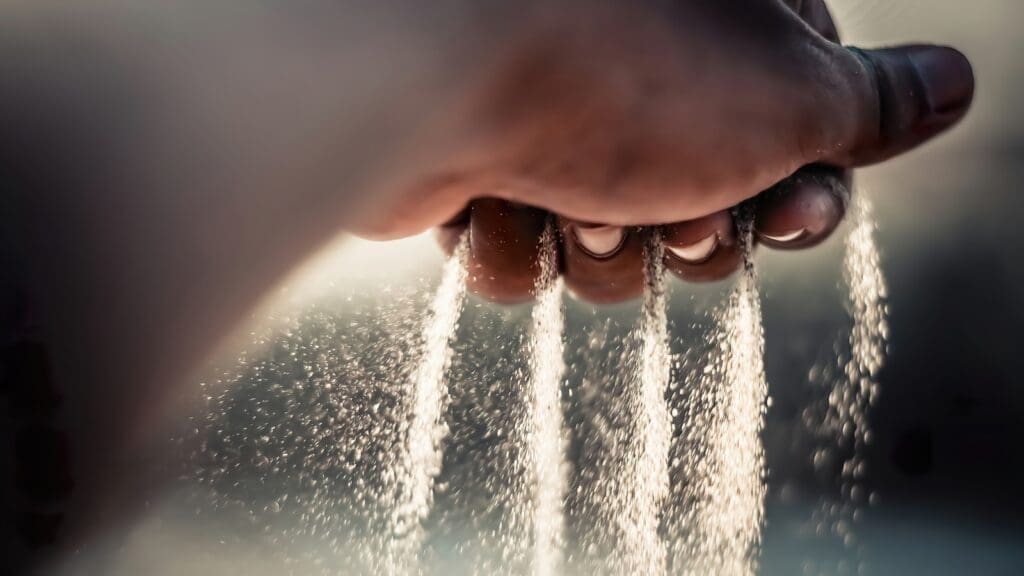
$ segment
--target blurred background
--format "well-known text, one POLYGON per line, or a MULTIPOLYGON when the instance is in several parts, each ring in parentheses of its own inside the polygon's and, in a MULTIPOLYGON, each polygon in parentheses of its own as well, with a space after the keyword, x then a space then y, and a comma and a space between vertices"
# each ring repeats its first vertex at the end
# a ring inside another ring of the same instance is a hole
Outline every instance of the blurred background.
MULTIPOLYGON (((951 134, 892 163, 858 172, 857 194, 868 194, 875 204, 883 268, 889 284, 891 336, 889 357, 880 377, 882 393, 869 418, 875 438, 866 453, 868 486, 879 502, 866 510, 853 550, 807 529, 811 512, 833 487, 810 466, 816 440, 803 423, 803 410, 821 398, 822 389, 807 377, 813 367, 827 361, 847 326, 840 271, 844 228, 819 249, 797 253, 760 252, 768 380, 773 401, 764 435, 770 475, 762 574, 1024 574, 1024 355, 1020 351, 1024 326, 1024 227, 1015 219, 1024 207, 1024 116, 1017 107, 1024 101, 1024 4, 1017 0, 831 0, 845 42, 869 47, 915 40, 951 44, 966 53, 975 66, 978 86, 974 110, 951 134)), ((380 403, 394 402, 387 385, 401 380, 403 347, 415 327, 442 260, 431 238, 424 236, 386 245, 341 239, 305 265, 255 317, 253 343, 237 363, 203 386, 203 395, 167 447, 182 460, 181 482, 169 487, 165 502, 152 502, 146 516, 58 570, 72 574, 89 567, 106 574, 345 573, 357 571, 343 540, 364 505, 354 496, 361 472, 353 467, 348 438, 366 435, 380 403), (349 424, 311 433, 329 421, 321 409, 327 405, 351 410, 349 424), (335 391, 312 390, 304 383, 333 381, 335 391), (309 512, 327 506, 325 516, 309 512)), ((499 417, 518 366, 527 311, 472 301, 463 318, 453 373, 452 444, 447 454, 430 546, 439 570, 457 574, 458 554, 488 554, 480 535, 499 512, 485 503, 496 489, 480 456, 502 438, 486 431, 499 417), (475 507, 488 513, 459 517, 475 507)), ((601 309, 569 302, 570 386, 579 386, 568 417, 580 436, 586 432, 584 371, 616 363, 591 351, 612 349, 635 319, 635 304, 601 309)), ((731 284, 698 287, 674 284, 670 312, 674 342, 680 354, 705 332, 707 316, 731 284)), ((365 442, 366 460, 381 446, 365 442)))

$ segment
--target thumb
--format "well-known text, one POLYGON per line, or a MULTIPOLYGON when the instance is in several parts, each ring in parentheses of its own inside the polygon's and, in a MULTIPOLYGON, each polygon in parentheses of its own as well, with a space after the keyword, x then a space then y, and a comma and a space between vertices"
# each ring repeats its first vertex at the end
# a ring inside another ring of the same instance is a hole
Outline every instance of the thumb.
POLYGON ((924 45, 910 45, 876 50, 847 49, 841 52, 841 57, 860 62, 848 62, 838 69, 854 71, 846 84, 853 88, 847 95, 847 102, 837 102, 845 110, 837 113, 854 113, 854 140, 836 148, 822 161, 846 167, 862 166, 883 161, 917 147, 955 124, 965 116, 973 99, 974 77, 971 66, 965 56, 953 48, 924 45))

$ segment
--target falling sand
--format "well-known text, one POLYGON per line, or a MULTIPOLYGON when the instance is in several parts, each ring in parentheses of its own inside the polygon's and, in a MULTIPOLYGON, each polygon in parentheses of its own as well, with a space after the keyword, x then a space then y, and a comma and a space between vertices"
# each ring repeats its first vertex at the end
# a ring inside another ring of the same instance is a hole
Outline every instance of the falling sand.
POLYGON ((452 354, 451 343, 462 309, 466 291, 466 263, 469 247, 469 235, 464 233, 445 265, 440 285, 431 304, 428 316, 423 326, 421 358, 411 377, 411 402, 409 418, 399 436, 403 443, 393 466, 389 471, 395 500, 391 514, 393 537, 386 538, 384 557, 386 564, 384 568, 389 574, 408 574, 416 571, 416 563, 424 538, 422 522, 430 512, 433 500, 434 480, 440 471, 443 454, 443 442, 448 431, 445 418, 448 394, 445 378, 452 354))
MULTIPOLYGON (((564 523, 563 502, 566 489, 565 436, 561 403, 561 385, 565 370, 563 345, 562 281, 558 274, 556 232, 550 223, 541 237, 535 294, 529 342, 529 373, 524 377, 522 395, 526 404, 512 434, 519 445, 514 452, 520 460, 510 467, 522 475, 510 499, 514 504, 509 523, 518 526, 505 534, 505 547, 516 560, 525 562, 536 576, 550 576, 560 573, 564 542, 564 523)), ((408 429, 402 433, 406 443, 393 469, 396 501, 392 514, 395 536, 387 547, 387 572, 394 574, 416 573, 420 568, 417 561, 423 542, 423 521, 430 512, 433 499, 434 481, 440 471, 447 428, 444 420, 447 401, 446 372, 451 359, 451 347, 465 294, 468 235, 464 235, 455 252, 447 263, 424 328, 422 356, 412 378, 413 399, 408 429)))
POLYGON ((874 237, 876 227, 869 199, 859 193, 852 202, 851 227, 846 238, 843 271, 847 291, 845 304, 852 324, 844 346, 838 345, 837 374, 828 366, 812 370, 812 380, 830 387, 824 408, 817 421, 809 424, 824 444, 815 452, 812 463, 818 472, 838 476, 838 494, 824 499, 812 519, 817 534, 836 538, 862 561, 854 527, 862 518, 864 505, 874 503, 878 496, 867 495, 863 480, 866 476, 865 447, 872 440, 868 417, 870 408, 876 402, 879 392, 878 374, 886 357, 888 338, 888 312, 886 286, 874 237))
POLYGON ((879 389, 877 375, 885 359, 888 339, 888 313, 886 287, 879 261, 879 253, 874 239, 875 227, 870 201, 862 193, 853 201, 853 226, 847 238, 844 262, 844 278, 848 288, 847 305, 853 323, 849 338, 850 356, 844 368, 844 378, 829 396, 831 427, 842 434, 844 440, 854 442, 854 456, 843 468, 844 494, 848 495, 856 489, 863 474, 863 446, 871 440, 866 411, 877 400, 879 389))
POLYGON ((562 307, 563 282, 558 273, 558 246, 553 224, 549 223, 541 237, 536 285, 529 346, 531 372, 526 380, 525 396, 527 404, 524 420, 518 424, 520 435, 526 441, 518 453, 527 459, 523 468, 531 479, 526 485, 531 497, 518 499, 529 504, 530 510, 521 515, 529 518, 532 529, 532 573, 538 576, 551 576, 560 573, 563 552, 565 523, 563 504, 567 483, 565 456, 565 434, 561 401, 561 386, 565 368, 563 356, 563 333, 564 327, 562 307))
MULTIPOLYGON (((669 485, 668 464, 671 424, 666 396, 671 370, 672 359, 670 354, 666 311, 666 277, 663 246, 657 230, 645 231, 644 260, 645 285, 641 317, 629 340, 623 365, 630 372, 607 398, 607 412, 615 423, 608 426, 608 446, 606 456, 602 458, 596 486, 590 500, 601 526, 597 530, 599 541, 594 543, 603 548, 605 557, 598 570, 602 573, 660 575, 666 571, 666 550, 659 529, 669 485)), ((614 373, 603 375, 614 381, 620 376, 614 373)))
MULTIPOLYGON (((593 573, 750 576, 758 570, 766 490, 765 461, 761 438, 767 403, 760 296, 750 253, 752 234, 749 218, 738 218, 744 248, 744 268, 723 307, 716 312, 703 367, 695 370, 673 391, 663 246, 656 231, 645 230, 642 315, 625 344, 601 353, 611 359, 593 379, 608 379, 610 393, 597 401, 609 417, 594 421, 598 456, 586 472, 588 494, 574 496, 597 527, 591 533, 567 527, 568 439, 561 396, 566 371, 563 283, 558 274, 558 248, 551 223, 542 236, 524 367, 502 381, 515 391, 498 416, 481 415, 482 428, 512 447, 479 454, 482 459, 501 460, 491 468, 501 477, 491 495, 499 526, 482 534, 498 551, 498 563, 477 573, 526 573, 544 576, 575 572, 577 559, 601 556, 593 573), (676 437, 670 405, 678 410, 676 437), (580 550, 570 547, 581 533, 580 550)), ((266 508, 271 515, 290 506, 296 509, 298 530, 328 538, 335 553, 324 572, 353 569, 350 535, 363 525, 344 516, 339 503, 352 491, 351 517, 376 516, 366 521, 371 537, 369 571, 394 576, 430 572, 434 519, 443 529, 446 515, 432 515, 435 495, 450 479, 439 480, 447 437, 448 383, 453 343, 466 297, 467 233, 447 262, 410 360, 404 348, 408 326, 395 324, 394 352, 348 341, 345 353, 323 356, 322 350, 338 351, 343 332, 382 328, 374 322, 339 325, 306 345, 297 331, 274 359, 253 366, 253 385, 281 398, 281 407, 255 396, 256 409, 231 409, 226 401, 218 403, 220 421, 234 414, 256 420, 235 435, 228 428, 207 451, 212 484, 236 486, 247 438, 258 438, 254 469, 262 483, 270 479, 298 489, 282 493, 266 508)), ((852 524, 865 497, 862 447, 870 441, 866 412, 877 396, 877 372, 884 358, 887 336, 885 286, 879 267, 869 204, 861 197, 852 209, 853 227, 847 239, 844 268, 853 327, 819 424, 842 459, 840 498, 826 505, 820 524, 852 546, 852 524)), ((389 338, 371 330, 358 337, 379 343, 389 338)))
POLYGON ((640 331, 637 381, 626 398, 629 413, 636 415, 634 436, 629 445, 628 460, 629 466, 622 495, 625 501, 618 503, 624 522, 628 523, 623 544, 626 553, 623 573, 659 575, 665 571, 666 552, 659 535, 660 517, 669 489, 668 453, 671 434, 671 423, 666 396, 671 370, 666 309, 666 274, 664 266, 664 250, 660 235, 652 231, 646 239, 644 255, 645 286, 640 331))
POLYGON ((672 573, 695 575, 753 575, 757 569, 766 490, 764 457, 760 434, 764 424, 767 401, 767 388, 764 371, 762 318, 755 271, 751 259, 752 226, 748 218, 741 221, 740 230, 744 248, 743 270, 724 308, 717 313, 713 342, 715 348, 701 373, 691 382, 686 395, 682 430, 674 447, 673 474, 675 480, 672 515, 667 523, 672 545, 672 573))

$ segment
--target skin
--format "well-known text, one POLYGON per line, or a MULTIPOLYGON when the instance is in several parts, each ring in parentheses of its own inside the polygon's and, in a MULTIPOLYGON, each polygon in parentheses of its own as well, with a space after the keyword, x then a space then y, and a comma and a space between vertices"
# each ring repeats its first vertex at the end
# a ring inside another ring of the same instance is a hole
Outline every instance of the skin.
MULTIPOLYGON (((468 227, 472 236, 471 268, 486 281, 472 283, 474 291, 497 302, 530 299, 537 242, 547 210, 558 215, 563 272, 568 286, 579 297, 596 302, 613 302, 637 296, 642 288, 642 253, 637 225, 660 225, 668 247, 687 247, 714 235, 715 247, 709 257, 692 262, 667 252, 666 266, 684 281, 717 281, 731 274, 741 263, 731 208, 754 197, 756 242, 777 250, 812 248, 827 238, 843 218, 850 197, 851 169, 879 162, 913 148, 961 120, 974 94, 969 63, 953 49, 921 46, 864 52, 842 48, 835 24, 822 0, 738 0, 718 3, 683 2, 643 16, 608 10, 593 28, 576 36, 550 38, 541 33, 510 53, 494 86, 483 91, 479 112, 470 115, 472 126, 492 126, 493 132, 473 135, 471 147, 447 159, 414 190, 419 201, 433 206, 440 218, 470 208, 440 232, 442 246, 468 227), (600 223, 624 226, 626 241, 615 252, 598 257, 581 247, 576 229, 600 223), (616 28, 631 17, 641 20, 623 33, 616 28), (545 210, 520 210, 515 205, 537 206, 545 210)), ((373 236, 401 235, 434 223, 415 218, 386 220, 373 236)))
POLYGON ((285 12, 270 2, 183 0, 146 7, 128 0, 82 0, 74 3, 9 3, 0 8, 0 164, 8 226, 28 301, 26 316, 40 320, 31 330, 15 328, 11 338, 43 342, 49 367, 41 377, 57 390, 60 415, 44 422, 68 439, 70 462, 48 463, 69 469, 73 489, 60 497, 62 539, 71 547, 105 524, 132 514, 157 483, 141 472, 161 448, 162 428, 176 401, 193 393, 198 370, 278 280, 343 229, 374 238, 395 238, 436 227, 443 246, 470 228, 472 290, 501 302, 529 297, 537 238, 546 218, 557 218, 566 283, 580 296, 605 303, 631 297, 640 287, 639 243, 632 227, 661 224, 669 246, 688 246, 716 233, 718 246, 706 262, 688 263, 669 255, 668 267, 687 281, 715 280, 727 276, 739 262, 729 208, 756 196, 759 243, 777 248, 804 248, 822 241, 836 226, 846 207, 850 169, 892 158, 948 129, 965 115, 973 95, 973 75, 965 58, 953 49, 919 46, 855 53, 842 47, 821 0, 692 0, 632 2, 436 2, 345 0, 300 2, 285 12), (590 222, 631 228, 618 252, 596 259, 576 243, 575 229, 590 222), (795 241, 771 241, 795 230, 805 231, 795 241))

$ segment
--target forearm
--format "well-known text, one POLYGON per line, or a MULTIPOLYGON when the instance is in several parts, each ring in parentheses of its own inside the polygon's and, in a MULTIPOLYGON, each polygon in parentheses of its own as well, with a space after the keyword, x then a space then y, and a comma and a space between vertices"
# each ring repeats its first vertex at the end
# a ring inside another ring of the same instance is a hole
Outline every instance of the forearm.
POLYGON ((413 13, 411 6, 349 5, 352 17, 314 2, 306 13, 283 14, 239 8, 245 3, 195 3, 191 12, 178 2, 173 9, 135 10, 103 2, 79 13, 23 16, 24 27, 5 35, 4 65, 5 150, 3 166, 13 175, 31 251, 45 289, 85 318, 53 320, 62 332, 70 325, 108 327, 111 347, 149 343, 172 355, 176 346, 193 346, 192 357, 288 268, 356 216, 365 203, 371 181, 395 155, 409 132, 446 94, 470 45, 451 41, 442 21, 413 13))
MULTIPOLYGON (((176 2, 175 6, 141 9, 110 3, 77 3, 73 12, 36 7, 0 17, 0 170, 5 171, 4 194, 13 194, 9 224, 22 229, 32 293, 58 378, 83 424, 76 434, 90 458, 98 450, 119 451, 105 442, 136 442, 130 429, 156 415, 171 388, 202 359, 275 280, 357 216, 372 194, 386 193, 373 182, 399 155, 409 135, 454 92, 475 58, 487 52, 488 20, 461 3, 423 14, 411 0, 405 3, 308 3, 303 7, 249 9, 249 2, 176 2)), ((86 478, 100 486, 110 479, 86 478)))

